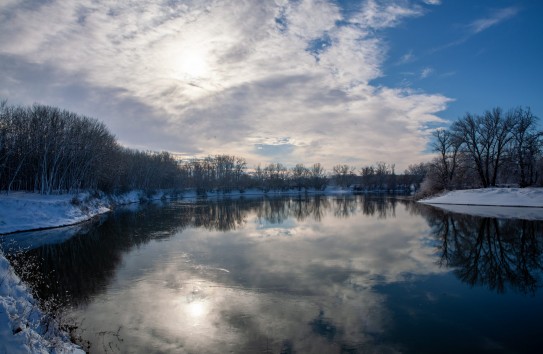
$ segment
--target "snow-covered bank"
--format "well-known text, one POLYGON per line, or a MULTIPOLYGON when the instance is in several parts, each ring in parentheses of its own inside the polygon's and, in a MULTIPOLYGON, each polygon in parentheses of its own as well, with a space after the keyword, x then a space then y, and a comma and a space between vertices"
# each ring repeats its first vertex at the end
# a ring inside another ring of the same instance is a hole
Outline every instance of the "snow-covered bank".
POLYGON ((73 353, 84 354, 83 350, 70 342, 67 334, 58 330, 54 325, 43 323, 44 316, 24 284, 14 272, 8 261, 0 250, 0 353, 73 353))
POLYGON ((488 188, 486 189, 478 189, 451 191, 438 196, 425 199, 418 201, 421 203, 433 205, 445 210, 458 213, 463 213, 485 217, 508 218, 513 218, 531 220, 543 220, 543 188, 488 188))
POLYGON ((88 194, 68 195, 48 195, 48 196, 32 193, 18 192, 0 196, 0 234, 4 234, 14 232, 28 230, 69 225, 84 221, 89 219, 96 215, 109 211, 109 209, 104 201, 98 198, 91 198, 88 194))
MULTIPOLYGON (((45 317, 25 285, 15 273, 9 262, 0 249, 0 353, 85 353, 70 341, 67 334, 62 332, 52 323, 41 323, 45 317)), ((112 205, 119 205, 139 202, 143 199, 162 198, 165 193, 157 193, 150 198, 143 192, 132 192, 117 196, 93 195, 86 193, 82 193, 75 195, 51 195, 47 196, 31 193, 16 192, 8 195, 0 195, 0 235, 20 231, 42 229, 77 224, 95 217, 100 214, 110 211, 112 205)), ((71 230, 81 228, 75 227, 65 229, 68 236, 72 234, 71 230)))
MULTIPOLYGON (((0 194, 0 235, 4 234, 73 225, 91 219, 96 216, 110 211, 115 206, 141 202, 143 200, 154 200, 175 198, 179 197, 187 201, 194 201, 203 197, 197 194, 195 190, 186 190, 182 192, 160 191, 151 195, 143 191, 134 191, 119 195, 113 195, 82 193, 74 195, 67 194, 59 195, 43 195, 25 192, 15 192, 8 195, 0 194)), ((246 197, 310 195, 333 195, 350 194, 353 190, 336 187, 327 187, 324 191, 312 189, 300 191, 296 189, 290 190, 276 190, 264 191, 257 189, 249 189, 243 192, 235 189, 229 192, 215 191, 207 191, 204 197, 209 199, 220 198, 231 198, 246 197)))
POLYGON ((157 193, 149 197, 144 191, 134 191, 119 195, 112 195, 81 193, 74 195, 69 194, 57 195, 42 195, 34 193, 20 192, 11 193, 7 195, 0 195, 0 234, 6 234, 15 232, 51 228, 72 225, 88 220, 96 216, 110 211, 112 206, 137 203, 144 199, 159 199, 165 197, 164 191, 157 193))
POLYGON ((543 188, 486 188, 484 189, 477 189, 450 191, 444 194, 420 200, 421 203, 430 204, 446 204, 469 205, 499 206, 518 207, 543 207, 543 188))

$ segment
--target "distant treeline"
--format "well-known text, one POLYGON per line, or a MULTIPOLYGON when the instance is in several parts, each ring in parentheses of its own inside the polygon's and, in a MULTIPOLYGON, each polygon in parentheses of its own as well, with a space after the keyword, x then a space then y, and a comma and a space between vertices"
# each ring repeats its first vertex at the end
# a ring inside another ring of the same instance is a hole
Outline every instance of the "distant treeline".
POLYGON ((152 191, 159 189, 194 189, 203 194, 209 191, 226 192, 254 188, 266 191, 289 190, 322 190, 331 184, 361 192, 406 192, 418 189, 424 180, 424 193, 453 188, 486 187, 501 184, 514 184, 522 187, 542 184, 542 133, 536 130, 537 118, 527 109, 519 108, 504 114, 499 107, 480 116, 467 115, 452 125, 449 130, 435 130, 433 148, 440 154, 433 161, 410 166, 401 174, 396 174, 395 165, 382 162, 359 168, 340 163, 327 172, 319 162, 307 167, 300 163, 290 168, 278 162, 254 167, 249 172, 245 158, 227 155, 210 156, 181 162, 168 152, 141 151, 122 147, 103 123, 97 120, 54 107, 36 104, 32 106, 13 106, 2 100, 0 104, 0 191, 31 191, 43 194, 77 192, 83 190, 99 190, 109 193, 117 193, 137 189, 152 191))
POLYGON ((243 191, 250 188, 256 188, 264 191, 297 189, 301 191, 310 189, 322 190, 331 183, 360 190, 394 190, 420 183, 424 176, 414 169, 406 171, 406 175, 396 176, 394 166, 381 163, 363 168, 357 174, 354 166, 336 165, 329 174, 319 162, 309 167, 299 164, 290 168, 280 163, 272 163, 263 167, 259 165, 249 172, 245 158, 227 155, 220 155, 186 161, 180 161, 168 152, 139 151, 122 147, 103 123, 98 120, 47 105, 19 106, 9 105, 4 100, 0 104, 0 189, 6 192, 15 191, 34 191, 42 194, 61 193, 71 193, 89 189, 115 193, 138 189, 148 190, 193 188, 200 193, 211 191, 229 192, 235 190, 243 191))

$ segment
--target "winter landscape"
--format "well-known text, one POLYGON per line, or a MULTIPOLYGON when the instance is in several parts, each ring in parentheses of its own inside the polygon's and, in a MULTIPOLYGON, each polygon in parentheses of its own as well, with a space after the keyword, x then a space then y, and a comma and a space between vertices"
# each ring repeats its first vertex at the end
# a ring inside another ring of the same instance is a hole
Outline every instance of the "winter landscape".
POLYGON ((0 3, 0 337, 0 353, 538 353, 543 345, 539 322, 543 314, 543 160, 541 39, 543 4, 530 1, 367 0, 185 1, 134 1, 129 4, 96 0, 10 1, 0 3))

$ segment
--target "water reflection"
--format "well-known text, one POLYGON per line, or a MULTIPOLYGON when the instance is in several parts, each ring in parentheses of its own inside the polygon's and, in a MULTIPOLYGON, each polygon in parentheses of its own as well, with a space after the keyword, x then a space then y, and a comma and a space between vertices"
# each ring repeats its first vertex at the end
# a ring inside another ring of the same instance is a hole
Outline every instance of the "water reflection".
MULTIPOLYGON (((363 196, 319 197, 302 196, 290 198, 261 198, 185 204, 180 202, 149 206, 131 211, 118 211, 99 225, 58 244, 43 244, 22 254, 10 253, 12 259, 40 259, 36 278, 48 279, 47 283, 35 281, 41 298, 59 297, 65 300, 67 312, 79 321, 82 336, 91 342, 91 352, 201 352, 212 353, 235 352, 313 353, 334 352, 425 352, 424 347, 410 350, 400 333, 392 339, 388 333, 405 332, 405 327, 398 329, 400 309, 409 308, 408 315, 419 319, 422 310, 432 305, 438 313, 431 318, 445 318, 447 303, 439 292, 420 285, 419 279, 443 279, 453 269, 459 279, 472 285, 501 291, 509 286, 528 292, 538 301, 541 269, 542 223, 485 219, 448 213, 402 200, 384 197, 368 198, 363 196), (382 289, 399 284, 406 284, 394 304, 388 302, 395 297, 382 289), (408 301, 417 291, 425 295, 413 309, 408 301)), ((474 320, 469 295, 456 296, 464 308, 458 328, 474 320)), ((492 292, 507 307, 513 306, 522 315, 522 305, 492 292)), ((424 322, 421 334, 435 326, 434 320, 424 322)), ((543 313, 540 305, 526 316, 540 317, 543 313)), ((524 334, 524 343, 535 343, 532 335, 524 334)), ((451 332, 449 347, 454 351, 455 333, 451 332)), ((486 307, 487 313, 494 313, 496 308, 486 307)), ((455 294, 461 285, 454 283, 455 294)))
POLYGON ((534 293, 541 285, 541 272, 543 268, 543 222, 514 219, 500 219, 449 213, 436 208, 427 208, 425 215, 431 227, 437 242, 437 248, 439 255, 439 263, 444 266, 454 268, 454 273, 463 281, 473 286, 483 285, 502 294, 508 288, 525 293, 534 293))
MULTIPOLYGON (((339 217, 350 217, 361 211, 364 215, 374 215, 377 210, 381 218, 393 213, 397 203, 394 199, 384 198, 366 199, 361 196, 348 196, 332 199, 321 196, 301 196, 292 198, 225 199, 214 203, 201 202, 193 204, 151 204, 141 208, 122 209, 114 213, 106 220, 102 219, 95 225, 87 224, 71 228, 16 234, 2 237, 2 247, 13 262, 18 257, 29 259, 44 260, 37 263, 37 273, 20 272, 24 279, 35 283, 39 294, 52 294, 56 297, 73 304, 86 303, 93 294, 101 292, 109 282, 122 258, 122 254, 153 240, 167 239, 187 228, 203 228, 207 230, 225 232, 235 230, 245 226, 249 215, 256 214, 260 224, 268 231, 267 235, 288 234, 289 227, 276 232, 268 225, 283 225, 290 218, 300 221, 311 220, 319 223, 326 213, 339 217), (38 281, 49 278, 48 282, 38 281), (29 250, 21 253, 21 249, 29 250)), ((14 264, 23 266, 25 262, 21 261, 14 264)))

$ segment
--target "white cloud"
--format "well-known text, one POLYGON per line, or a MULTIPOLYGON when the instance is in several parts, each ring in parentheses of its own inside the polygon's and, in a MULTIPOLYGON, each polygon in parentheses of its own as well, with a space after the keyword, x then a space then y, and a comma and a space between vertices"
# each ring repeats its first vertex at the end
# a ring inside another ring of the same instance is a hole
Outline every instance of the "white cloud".
POLYGON ((364 4, 360 13, 356 18, 359 24, 365 27, 380 29, 381 28, 391 27, 395 26, 398 22, 407 17, 421 16, 423 14, 422 9, 415 6, 405 6, 406 2, 379 2, 375 0, 367 0, 364 4))
POLYGON ((468 27, 471 33, 475 34, 483 31, 504 21, 514 16, 518 13, 519 9, 515 7, 510 7, 501 9, 494 12, 489 16, 484 18, 478 19, 469 24, 468 27))
POLYGON ((486 17, 475 20, 465 26, 466 32, 463 37, 436 48, 432 49, 431 52, 434 52, 460 45, 464 43, 477 34, 501 23, 517 15, 520 9, 516 7, 510 7, 494 11, 492 14, 486 17))
POLYGON ((427 68, 422 69, 420 76, 421 79, 424 79, 430 76, 434 71, 435 70, 430 67, 425 67, 427 68))
POLYGON ((381 66, 386 54, 386 44, 373 33, 379 29, 394 26, 405 18, 423 15, 421 10, 402 1, 383 4, 368 0, 358 11, 344 18, 338 6, 326 1, 269 2, 241 1, 226 3, 219 1, 196 1, 180 3, 169 1, 134 1, 129 4, 103 0, 86 2, 51 1, 43 4, 0 5, 0 63, 15 61, 5 79, 0 79, 0 91, 13 95, 7 99, 24 102, 44 101, 103 119, 124 144, 147 149, 165 149, 190 155, 228 153, 244 156, 253 164, 275 160, 289 164, 321 162, 327 166, 342 162, 357 164, 383 160, 403 165, 424 159, 426 123, 440 120, 435 114, 444 109, 448 99, 442 96, 372 86, 371 81, 382 75, 381 66), (31 67, 34 74, 30 79, 22 73, 31 67), (311 43, 319 43, 318 50, 310 51, 311 43), (16 86, 8 85, 7 80, 21 81, 16 86), (274 144, 282 138, 288 138, 287 142, 274 144), (264 149, 271 146, 270 154, 266 155, 264 149))
POLYGON ((415 56, 412 51, 409 51, 409 52, 400 57, 399 62, 398 60, 397 65, 399 65, 411 62, 415 60, 416 59, 415 56))

